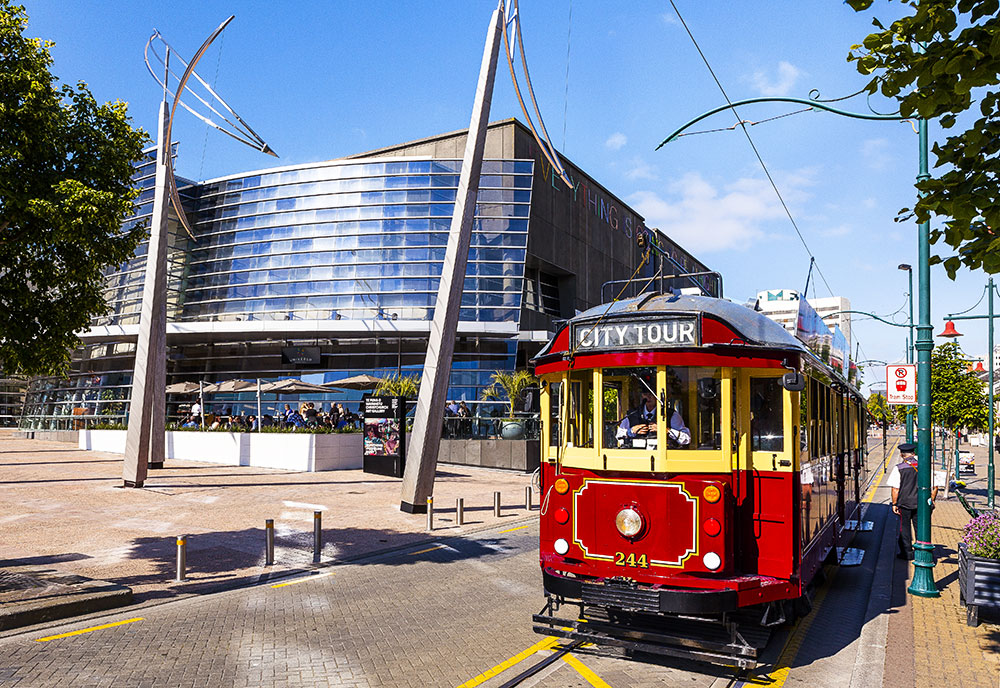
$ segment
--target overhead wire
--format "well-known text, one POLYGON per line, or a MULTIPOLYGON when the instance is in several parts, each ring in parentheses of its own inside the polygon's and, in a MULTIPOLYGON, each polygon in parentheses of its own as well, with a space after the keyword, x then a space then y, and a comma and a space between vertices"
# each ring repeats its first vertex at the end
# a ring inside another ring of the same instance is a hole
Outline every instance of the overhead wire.
POLYGON ((572 17, 572 0, 569 1, 569 12, 567 36, 566 71, 565 80, 564 109, 562 150, 566 151, 566 141, 568 106, 569 76, 570 72, 571 37, 572 17))
MULTIPOLYGON (((749 133, 745 121, 741 119, 732 102, 701 48, 673 0, 669 0, 673 9, 714 80, 737 119, 737 124, 743 131, 755 155, 787 216, 807 253, 811 259, 815 257, 804 237, 764 161, 749 133)), ((817 262, 816 269, 832 297, 835 294, 817 262)))

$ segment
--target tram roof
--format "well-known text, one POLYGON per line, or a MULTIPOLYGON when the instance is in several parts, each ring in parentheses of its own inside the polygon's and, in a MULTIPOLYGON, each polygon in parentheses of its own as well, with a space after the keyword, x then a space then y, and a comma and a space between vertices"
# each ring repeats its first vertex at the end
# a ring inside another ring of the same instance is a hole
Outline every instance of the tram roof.
MULTIPOLYGON (((695 295, 679 295, 652 293, 597 306, 580 313, 567 321, 565 326, 598 318, 611 319, 624 318, 631 314, 645 316, 657 313, 695 313, 708 314, 727 324, 750 344, 769 348, 792 349, 807 353, 811 353, 805 345, 780 325, 759 312, 724 299, 695 295)), ((553 340, 537 356, 542 357, 551 351, 553 340)))

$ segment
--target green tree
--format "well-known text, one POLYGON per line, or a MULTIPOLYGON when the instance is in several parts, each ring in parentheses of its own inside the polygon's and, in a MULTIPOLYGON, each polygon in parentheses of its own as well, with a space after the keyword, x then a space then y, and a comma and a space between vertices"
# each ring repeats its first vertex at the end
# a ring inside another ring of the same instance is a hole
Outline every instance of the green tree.
POLYGON ((406 375, 399 372, 383 377, 374 391, 376 395, 383 396, 401 396, 410 399, 415 399, 418 393, 420 379, 414 375, 406 375))
POLYGON ((71 350, 80 343, 75 333, 86 328, 93 317, 106 312, 103 271, 131 259, 145 232, 139 224, 123 229, 123 221, 132 214, 137 192, 132 187, 133 164, 141 158, 147 135, 131 127, 124 102, 98 104, 84 84, 58 86, 50 71, 52 42, 22 36, 28 21, 23 7, 0 0, 0 313, 0 366, 5 372, 34 375, 65 371, 71 350))
POLYGON ((507 401, 509 405, 509 417, 513 419, 516 404, 528 389, 537 386, 538 379, 527 370, 511 371, 495 371, 491 377, 493 382, 490 386, 483 388, 480 398, 484 401, 507 401))
POLYGON ((867 409, 870 417, 882 425, 892 417, 892 411, 888 405, 885 396, 878 392, 874 392, 868 397, 867 404, 867 409))
POLYGON ((967 364, 956 342, 950 342, 936 347, 932 352, 931 363, 931 419, 934 424, 950 428, 967 427, 974 430, 985 428, 987 424, 988 406, 983 383, 977 376, 968 372, 967 364))
MULTIPOLYGON (((861 45, 853 45, 848 57, 862 74, 873 75, 867 90, 897 100, 901 115, 937 119, 943 129, 953 129, 960 115, 978 103, 979 116, 964 130, 951 134, 943 144, 933 144, 937 167, 946 170, 916 185, 924 194, 912 209, 920 223, 936 216, 942 219, 943 228, 931 231, 932 244, 941 239, 957 253, 942 260, 949 276, 953 278, 961 264, 993 273, 1000 271, 1000 237, 989 228, 1000 228, 1000 89, 1000 20, 997 0, 898 0, 913 13, 895 20, 886 28, 877 18, 873 22, 878 31, 867 36, 861 45)), ((846 0, 857 12, 870 8, 873 0, 846 0)), ((911 212, 904 208, 897 219, 909 219, 911 212)), ((932 262, 942 262, 941 256, 933 256, 932 262)))

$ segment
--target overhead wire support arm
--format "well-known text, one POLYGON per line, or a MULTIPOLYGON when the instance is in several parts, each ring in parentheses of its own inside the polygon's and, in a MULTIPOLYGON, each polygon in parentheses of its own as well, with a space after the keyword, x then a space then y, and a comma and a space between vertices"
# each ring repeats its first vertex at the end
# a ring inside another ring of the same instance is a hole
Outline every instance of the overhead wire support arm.
POLYGON ((654 150, 658 150, 666 144, 674 141, 686 130, 695 124, 716 114, 746 105, 761 103, 789 103, 809 106, 811 108, 821 110, 856 119, 886 121, 901 121, 907 118, 897 114, 887 114, 856 112, 847 111, 829 105, 824 102, 816 100, 782 96, 767 96, 746 99, 737 101, 709 110, 686 123, 666 137, 654 150))

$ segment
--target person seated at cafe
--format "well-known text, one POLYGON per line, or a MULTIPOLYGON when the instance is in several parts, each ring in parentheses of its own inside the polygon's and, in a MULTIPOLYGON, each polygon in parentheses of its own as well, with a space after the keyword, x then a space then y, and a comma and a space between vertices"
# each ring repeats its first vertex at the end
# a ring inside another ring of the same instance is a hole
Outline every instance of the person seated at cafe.
POLYGON ((185 419, 185 420, 180 427, 187 428, 194 428, 199 427, 199 422, 195 415, 191 415, 185 419))
POLYGON ((306 427, 306 423, 304 419, 301 414, 293 410, 287 418, 287 422, 289 426, 296 428, 302 428, 306 427))
MULTIPOLYGON (((640 401, 637 407, 629 412, 621 422, 616 433, 616 438, 622 447, 632 447, 634 439, 650 440, 656 438, 657 430, 657 421, 656 417, 657 403, 655 396, 647 390, 640 394, 640 401)), ((686 446, 690 444, 691 433, 677 409, 672 409, 668 434, 668 446, 673 447, 686 446)))
POLYGON ((318 413, 313 402, 310 402, 306 404, 304 416, 306 422, 309 427, 318 427, 318 413))
POLYGON ((259 430, 259 424, 258 420, 255 415, 251 415, 246 418, 246 429, 251 432, 255 432, 259 430))

